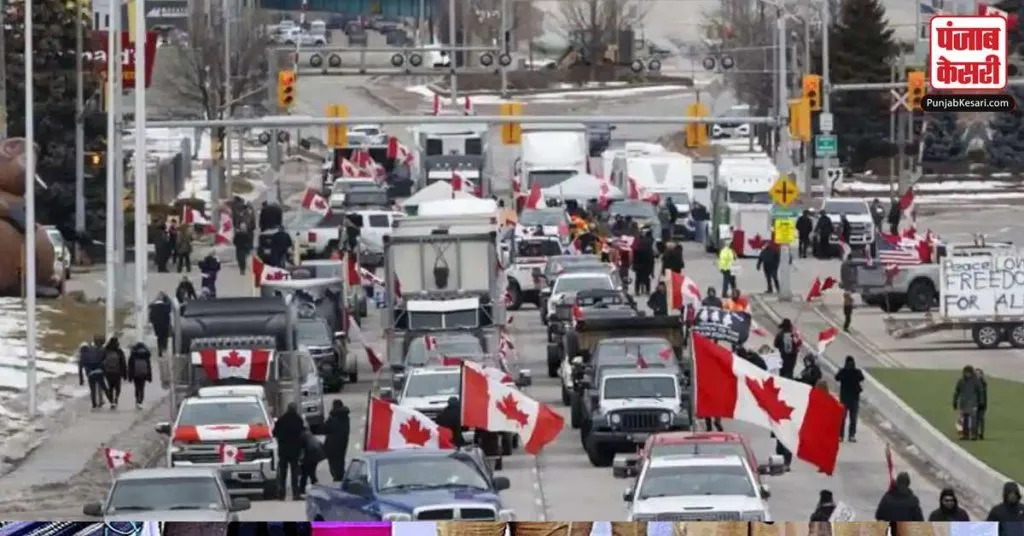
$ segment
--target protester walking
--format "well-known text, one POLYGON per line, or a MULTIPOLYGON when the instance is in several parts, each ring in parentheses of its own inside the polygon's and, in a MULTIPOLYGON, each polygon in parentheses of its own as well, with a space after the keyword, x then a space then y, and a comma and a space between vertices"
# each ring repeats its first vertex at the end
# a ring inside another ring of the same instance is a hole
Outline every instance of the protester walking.
POLYGON ((730 246, 726 245, 720 251, 718 257, 718 268, 722 276, 722 287, 721 296, 729 296, 729 291, 731 287, 735 285, 735 281, 733 273, 733 267, 736 260, 735 253, 730 246))
POLYGON ((167 294, 161 291, 157 295, 156 299, 149 305, 149 320, 157 340, 157 356, 162 357, 167 349, 170 338, 172 307, 172 303, 167 294))
POLYGON ((782 367, 780 371, 781 376, 793 380, 800 344, 799 340, 794 332, 792 322, 789 318, 784 318, 780 324, 779 331, 776 335, 774 341, 774 347, 780 353, 780 357, 782 361, 782 367))
POLYGON ((804 357, 803 362, 803 368, 800 374, 800 381, 811 386, 817 386, 819 381, 823 378, 823 373, 816 359, 815 355, 811 353, 807 353, 804 357))
POLYGON ((216 282, 221 266, 219 259, 215 256, 213 252, 209 252, 197 265, 202 275, 201 280, 201 287, 209 291, 210 298, 214 298, 217 296, 216 289, 216 282))
POLYGON ((184 305, 187 301, 197 299, 197 295, 195 287, 188 278, 188 276, 183 276, 175 291, 175 295, 177 300, 180 305, 184 305))
POLYGON ((336 482, 341 482, 345 469, 345 462, 350 435, 350 411, 340 399, 334 399, 331 410, 325 425, 326 431, 324 449, 332 479, 336 482))
POLYGON ((832 235, 835 230, 832 222, 829 216, 822 210, 819 215, 814 230, 814 240, 812 246, 812 253, 815 258, 826 259, 831 256, 831 239, 832 235))
POLYGON ((907 472, 900 472, 896 477, 894 485, 883 494, 876 510, 875 517, 876 521, 897 522, 915 522, 924 521, 924 517, 921 509, 919 500, 910 488, 911 481, 907 472))
POLYGON ((781 254, 779 245, 773 241, 765 247, 759 253, 755 270, 763 271, 766 282, 766 293, 771 294, 780 289, 779 283, 778 272, 781 260, 781 254))
POLYGON ((304 444, 303 435, 305 424, 298 411, 297 405, 293 402, 288 404, 287 409, 276 422, 273 429, 273 437, 277 440, 279 461, 278 474, 278 487, 280 499, 285 501, 287 488, 286 484, 290 482, 293 500, 299 500, 302 496, 302 491, 300 485, 300 459, 304 444))
POLYGON ((89 389, 92 409, 98 409, 103 407, 104 394, 106 390, 104 382, 103 359, 104 355, 103 350, 104 341, 102 336, 96 335, 92 345, 84 343, 80 346, 78 353, 79 365, 79 375, 80 385, 84 385, 87 380, 89 389))
POLYGON ((931 512, 927 520, 930 522, 945 522, 970 521, 968 513, 963 508, 959 507, 957 496, 952 488, 943 488, 940 493, 938 508, 931 512))
POLYGON ((798 252, 800 258, 806 258, 811 245, 811 238, 813 230, 813 222, 810 215, 810 211, 804 210, 800 217, 797 219, 796 228, 798 235, 798 252))
POLYGON ((107 342, 104 348, 103 365, 103 372, 107 390, 106 394, 112 410, 116 410, 121 393, 122 381, 128 379, 126 358, 123 349, 121 348, 117 337, 111 337, 107 342))
POLYGON ((302 453, 302 459, 300 469, 301 473, 299 485, 300 494, 305 495, 307 488, 307 484, 317 485, 319 481, 316 474, 319 463, 323 461, 325 457, 324 447, 316 437, 308 430, 303 430, 302 435, 303 446, 302 453))
POLYGON ((954 388, 953 401, 953 409, 959 412, 961 428, 960 438, 966 440, 977 440, 979 431, 977 420, 978 410, 984 395, 982 384, 976 375, 973 367, 968 365, 963 368, 961 377, 954 388))
POLYGON ((978 440, 984 440, 985 430, 985 426, 988 396, 988 386, 987 381, 985 378, 984 371, 980 368, 976 368, 975 372, 981 386, 981 395, 976 416, 978 435, 978 440))
POLYGON ((248 261, 253 248, 253 235, 247 223, 243 222, 237 228, 234 236, 233 243, 235 250, 235 254, 239 269, 241 275, 245 275, 248 261))
POLYGON ((144 402, 145 394, 145 385, 152 382, 152 372, 151 353, 149 349, 143 342, 138 341, 131 349, 127 364, 128 378, 133 383, 134 387, 135 403, 136 409, 141 409, 144 402))
POLYGON ((848 291, 844 291, 843 296, 843 304, 842 309, 844 321, 843 322, 843 331, 848 333, 851 327, 854 302, 852 294, 848 291))
POLYGON ((192 265, 191 261, 192 247, 192 230, 190 225, 182 225, 178 231, 176 239, 175 252, 177 260, 177 272, 191 272, 192 265))
POLYGON ((1003 501, 992 508, 986 517, 986 521, 1000 523, 999 530, 999 536, 1021 536, 1024 532, 1024 506, 1021 502, 1021 494, 1019 486, 1015 482, 1009 481, 1004 484, 1002 493, 1003 501))
POLYGON ((850 442, 856 442, 857 423, 862 386, 865 377, 862 371, 856 367, 854 356, 846 356, 843 367, 836 373, 835 378, 839 386, 840 401, 844 407, 844 414, 843 425, 840 431, 840 442, 847 436, 850 442))
POLYGON ((668 315, 668 308, 666 286, 664 282, 659 281, 654 292, 649 295, 647 302, 647 306, 651 309, 653 316, 664 316, 668 315))

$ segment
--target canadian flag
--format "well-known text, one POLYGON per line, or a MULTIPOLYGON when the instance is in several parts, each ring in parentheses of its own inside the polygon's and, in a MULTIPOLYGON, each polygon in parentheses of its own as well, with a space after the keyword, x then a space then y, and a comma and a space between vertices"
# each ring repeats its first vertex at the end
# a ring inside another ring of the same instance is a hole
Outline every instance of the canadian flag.
POLYGON ((271 281, 277 281, 290 279, 291 275, 289 271, 285 269, 266 265, 259 257, 254 255, 252 258, 252 269, 253 283, 256 288, 261 287, 264 282, 271 281))
POLYGON ((819 353, 824 353, 826 347, 836 339, 838 335, 838 329, 834 327, 830 327, 825 329, 818 333, 817 339, 818 349, 819 353))
POLYGON ((838 282, 835 278, 828 276, 823 280, 819 277, 815 277, 807 296, 806 301, 810 302, 822 297, 824 293, 835 287, 838 282))
POLYGON ((128 451, 124 451, 108 447, 104 447, 102 450, 107 468, 111 471, 132 464, 132 454, 128 451))
POLYGON ((523 206, 524 209, 534 209, 541 208, 543 198, 541 190, 538 184, 533 184, 528 194, 523 206))
POLYGON ((474 115, 474 108, 471 100, 469 96, 464 96, 464 115, 474 115))
POLYGON ((353 315, 347 315, 347 331, 352 341, 362 345, 366 354, 368 363, 375 374, 382 369, 384 364, 376 352, 367 343, 364 337, 360 326, 353 315))
POLYGON ((398 155, 396 159, 406 166, 412 165, 415 160, 415 154, 411 151, 405 146, 399 143, 398 150, 398 155))
POLYGON ((215 245, 229 245, 233 244, 235 230, 230 214, 224 214, 221 219, 220 226, 220 230, 215 235, 215 245))
POLYGON ((236 446, 223 443, 218 446, 217 450, 220 461, 224 464, 229 464, 231 465, 236 464, 244 460, 243 452, 236 446))
POLYGON ((441 107, 440 98, 436 93, 433 97, 432 108, 432 115, 436 116, 440 114, 441 107))
POLYGON ((820 471, 830 475, 834 473, 839 447, 839 435, 845 408, 827 391, 799 382, 774 375, 733 354, 729 350, 698 334, 693 334, 693 343, 696 416, 700 418, 729 418, 760 426, 772 431, 777 439, 799 458, 817 467, 820 471))
POLYGON ((338 167, 341 177, 360 177, 360 170, 353 162, 346 158, 342 158, 338 167))
POLYGON ((303 197, 301 201, 301 206, 306 209, 313 211, 325 216, 330 212, 328 201, 318 192, 312 188, 307 188, 304 193, 303 197))
POLYGON ((437 350, 437 341, 435 337, 428 335, 423 338, 425 348, 428 352, 432 352, 437 350))
POLYGON ((524 450, 528 453, 536 455, 548 444, 555 440, 564 427, 564 418, 550 407, 526 396, 524 393, 494 378, 481 366, 464 360, 462 367, 461 390, 462 424, 467 427, 497 432, 517 433, 524 444, 524 450))
POLYGON ((208 229, 212 229, 212 222, 208 219, 199 211, 184 204, 182 210, 181 225, 201 225, 208 229))
POLYGON ((449 449, 454 447, 451 430, 440 426, 427 416, 413 409, 404 407, 373 397, 368 407, 366 440, 364 450, 369 452, 413 448, 432 448, 449 449))
POLYGON ((664 279, 666 281, 667 299, 666 301, 670 310, 681 310, 684 305, 691 303, 699 303, 702 299, 701 293, 697 283, 686 275, 669 270, 665 270, 664 279))
POLYGON ((603 179, 599 186, 597 202, 598 202, 598 207, 602 209, 606 209, 610 204, 610 196, 611 192, 609 184, 605 181, 603 179))
POLYGON ((909 216, 911 220, 914 220, 912 209, 913 209, 915 198, 913 187, 904 192, 898 200, 898 207, 903 214, 909 216))
POLYGON ((660 203, 660 196, 656 193, 650 193, 639 186, 636 180, 631 177, 628 180, 628 186, 629 190, 628 195, 628 199, 639 200, 655 204, 660 203))

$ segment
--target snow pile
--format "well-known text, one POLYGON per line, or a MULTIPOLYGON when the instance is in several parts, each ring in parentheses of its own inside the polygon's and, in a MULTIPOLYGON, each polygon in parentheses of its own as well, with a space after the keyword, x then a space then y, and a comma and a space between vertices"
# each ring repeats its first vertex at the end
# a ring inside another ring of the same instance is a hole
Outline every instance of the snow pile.
MULTIPOLYGON (((976 192, 980 193, 1011 192, 1017 190, 1021 187, 1021 183, 1001 181, 960 181, 953 180, 938 182, 919 182, 914 185, 915 191, 923 195, 957 192, 976 192)), ((867 192, 882 192, 887 193, 891 190, 888 183, 865 182, 853 180, 844 180, 841 184, 836 186, 836 191, 867 192)))
MULTIPOLYGON (((185 181, 182 192, 178 195, 178 199, 185 199, 194 198, 204 201, 207 205, 211 204, 211 193, 208 187, 208 176, 207 163, 209 159, 211 144, 209 131, 187 133, 183 131, 188 129, 151 129, 155 130, 177 131, 179 146, 181 141, 186 135, 190 138, 194 154, 198 156, 193 162, 191 175, 185 181)), ((257 178, 269 165, 268 151, 266 147, 253 147, 244 140, 234 137, 229 140, 229 149, 234 159, 232 168, 236 171, 241 168, 243 173, 257 178), (244 167, 238 159, 238 154, 244 154, 244 167)), ((260 180, 249 180, 253 187, 253 194, 257 194, 265 187, 260 180)))

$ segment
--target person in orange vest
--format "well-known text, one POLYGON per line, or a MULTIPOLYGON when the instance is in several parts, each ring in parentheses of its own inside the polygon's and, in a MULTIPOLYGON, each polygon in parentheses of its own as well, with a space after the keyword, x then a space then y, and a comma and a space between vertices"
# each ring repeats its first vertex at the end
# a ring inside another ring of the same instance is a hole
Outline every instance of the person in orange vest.
POLYGON ((722 308, 729 311, 742 312, 749 312, 750 309, 749 302, 746 298, 742 296, 739 290, 734 288, 732 291, 731 296, 723 301, 722 308))

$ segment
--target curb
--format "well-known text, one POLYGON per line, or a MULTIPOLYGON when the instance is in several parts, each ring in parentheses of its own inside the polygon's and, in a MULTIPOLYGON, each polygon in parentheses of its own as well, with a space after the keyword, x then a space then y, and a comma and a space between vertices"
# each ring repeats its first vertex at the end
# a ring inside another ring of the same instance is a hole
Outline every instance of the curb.
POLYGON ((359 86, 359 90, 369 99, 377 103, 377 104, 390 111, 390 113, 401 115, 403 112, 402 108, 386 98, 373 91, 372 88, 365 86, 359 86))
MULTIPOLYGON (((865 381, 862 403, 878 414, 876 430, 887 438, 898 437, 903 445, 902 454, 925 464, 939 480, 956 489, 960 499, 974 507, 975 513, 985 514, 991 506, 1000 502, 1003 484, 1013 479, 992 469, 944 435, 865 370, 865 381)), ((753 304, 777 324, 782 318, 760 295, 753 295, 752 300, 753 304)), ((828 356, 822 355, 818 361, 831 377, 838 371, 838 365, 832 362, 828 356)), ((873 350, 852 335, 847 337, 864 354, 874 354, 873 350)), ((814 307, 813 311, 835 327, 835 320, 814 307)))

